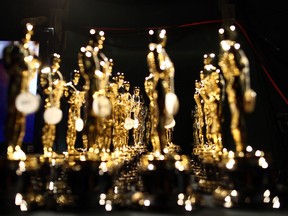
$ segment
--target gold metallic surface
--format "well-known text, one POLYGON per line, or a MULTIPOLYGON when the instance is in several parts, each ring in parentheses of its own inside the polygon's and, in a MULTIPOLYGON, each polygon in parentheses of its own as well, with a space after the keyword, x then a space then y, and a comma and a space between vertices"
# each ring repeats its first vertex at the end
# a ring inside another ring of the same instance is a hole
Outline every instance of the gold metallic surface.
MULTIPOLYGON (((41 71, 40 80, 40 84, 42 89, 45 96, 44 105, 44 112, 51 108, 55 108, 61 112, 61 105, 60 100, 63 95, 66 82, 63 78, 62 73, 59 71, 61 59, 59 54, 55 53, 52 56, 51 68, 47 69, 47 72, 41 71)), ((45 122, 45 123, 42 129, 42 143, 43 147, 44 157, 50 157, 55 153, 53 150, 53 145, 55 144, 56 132, 56 124, 59 124, 45 122)), ((47 118, 53 118, 54 116, 52 115, 47 118)))
MULTIPOLYGON (((72 155, 77 154, 77 150, 75 148, 75 144, 77 136, 77 120, 82 120, 84 125, 82 107, 85 102, 85 93, 86 93, 82 88, 82 91, 77 89, 77 87, 79 87, 80 72, 76 70, 72 72, 72 79, 70 82, 66 83, 65 87, 64 96, 67 98, 69 106, 68 112, 67 131, 66 136, 67 150, 69 155, 72 155)), ((84 146, 82 150, 86 150, 84 146)))
POLYGON ((172 104, 169 104, 169 107, 166 106, 166 96, 170 93, 174 94, 174 73, 175 71, 173 63, 170 58, 165 49, 167 39, 166 36, 166 31, 163 29, 155 32, 151 30, 151 37, 152 41, 149 45, 149 52, 147 56, 147 62, 150 74, 146 78, 144 84, 146 93, 150 101, 149 107, 150 111, 151 131, 150 137, 153 148, 154 153, 160 152, 162 154, 164 153, 164 149, 167 144, 167 137, 165 131, 165 126, 170 124, 174 120, 174 116, 178 110, 178 101, 172 101, 172 104), (173 112, 168 112, 167 108, 171 109, 173 112))
MULTIPOLYGON (((230 128, 235 145, 235 151, 238 153, 243 152, 246 146, 244 138, 246 132, 244 128, 241 128, 241 120, 244 112, 250 111, 249 112, 253 111, 256 97, 256 93, 251 89, 250 82, 250 74, 249 61, 244 52, 240 47, 233 37, 229 38, 225 38, 224 33, 220 34, 222 37, 220 44, 221 49, 219 59, 219 65, 223 73, 225 79, 226 87, 226 92, 230 110, 231 116, 230 128), (241 95, 238 95, 239 87, 241 90, 241 95)), ((236 36, 236 31, 230 28, 225 30, 232 35, 236 36)))
POLYGON ((25 160, 25 154, 22 150, 22 145, 23 139, 25 135, 26 115, 25 113, 16 108, 15 103, 17 98, 20 94, 29 92, 29 86, 30 82, 36 75, 41 63, 37 56, 33 52, 29 50, 29 44, 34 33, 33 27, 30 23, 26 23, 26 34, 24 39, 18 44, 12 44, 4 50, 4 60, 7 71, 9 77, 8 104, 8 112, 5 124, 5 133, 7 137, 8 146, 7 153, 7 157, 12 160, 16 159, 17 160, 21 158, 25 160))

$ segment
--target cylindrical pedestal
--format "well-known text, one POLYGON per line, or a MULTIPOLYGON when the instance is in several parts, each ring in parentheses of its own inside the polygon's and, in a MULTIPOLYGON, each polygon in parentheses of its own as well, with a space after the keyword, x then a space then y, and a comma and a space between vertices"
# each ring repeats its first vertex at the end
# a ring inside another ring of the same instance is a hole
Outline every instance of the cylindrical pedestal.
POLYGON ((18 189, 18 177, 16 173, 17 169, 18 169, 19 161, 14 161, 8 160, 5 158, 1 158, 0 161, 0 172, 1 176, 0 181, 0 215, 4 214, 8 214, 12 213, 19 212, 20 209, 15 205, 15 197, 17 193, 18 189))
POLYGON ((221 182, 213 194, 216 204, 228 208, 280 208, 280 200, 275 191, 275 180, 273 177, 272 168, 264 156, 264 153, 259 151, 255 152, 246 152, 239 156, 223 158, 223 159, 219 165, 221 172, 221 182))
POLYGON ((67 185, 71 191, 71 196, 73 196, 73 202, 71 206, 72 210, 80 211, 84 211, 101 210, 101 209, 109 211, 112 210, 112 199, 111 195, 113 191, 113 174, 105 164, 105 162, 96 160, 95 161, 91 160, 84 161, 78 160, 74 160, 69 162, 66 168, 67 180, 67 185))
POLYGON ((184 210, 191 211, 198 203, 198 197, 194 194, 192 192, 190 165, 188 158, 184 156, 176 155, 172 156, 170 155, 151 159, 150 155, 143 155, 141 162, 140 172, 141 178, 143 182, 143 190, 138 196, 138 204, 146 209, 156 210, 155 211, 164 209, 168 211, 173 210, 184 210))

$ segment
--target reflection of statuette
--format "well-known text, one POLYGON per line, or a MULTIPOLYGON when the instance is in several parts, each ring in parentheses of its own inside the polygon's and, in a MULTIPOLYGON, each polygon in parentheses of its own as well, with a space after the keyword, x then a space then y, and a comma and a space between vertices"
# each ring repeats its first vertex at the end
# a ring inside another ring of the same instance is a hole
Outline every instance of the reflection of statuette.
POLYGON ((178 98, 175 93, 169 92, 165 95, 165 106, 166 110, 169 115, 175 115, 178 111, 179 107, 179 103, 178 98))
POLYGON ((128 116, 125 120, 124 124, 124 128, 127 130, 129 130, 133 128, 134 126, 134 120, 129 117, 128 116))
POLYGON ((110 115, 111 114, 112 106, 110 101, 107 97, 102 95, 97 95, 93 101, 92 107, 93 105, 93 110, 96 116, 102 117, 106 117, 110 115))
POLYGON ((136 129, 138 128, 139 124, 139 120, 136 118, 134 118, 134 123, 133 128, 136 129))
POLYGON ((253 112, 255 108, 256 102, 256 95, 257 95, 255 91, 251 89, 247 90, 246 90, 244 94, 244 110, 249 113, 253 112))
POLYGON ((81 132, 82 131, 84 126, 84 122, 82 118, 81 119, 80 117, 76 119, 75 123, 76 131, 81 132))
POLYGON ((62 110, 56 107, 49 107, 51 108, 47 108, 44 112, 44 119, 47 124, 57 124, 61 121, 62 117, 63 113, 62 115, 62 110))
POLYGON ((40 96, 38 95, 33 95, 32 93, 28 92, 23 92, 25 93, 21 93, 16 97, 15 104, 15 105, 18 111, 23 113, 27 115, 35 112, 39 108, 40 100, 40 96))
POLYGON ((175 119, 172 119, 170 123, 165 125, 165 127, 164 125, 165 129, 169 129, 175 127, 176 123, 175 119))

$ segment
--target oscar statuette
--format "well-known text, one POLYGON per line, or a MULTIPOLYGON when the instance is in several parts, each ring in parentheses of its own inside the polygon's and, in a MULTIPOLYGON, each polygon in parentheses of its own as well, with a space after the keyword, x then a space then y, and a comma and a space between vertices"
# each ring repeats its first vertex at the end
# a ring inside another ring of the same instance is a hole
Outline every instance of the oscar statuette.
POLYGON ((231 145, 227 143, 223 143, 224 146, 219 166, 221 174, 221 182, 214 192, 215 203, 227 208, 237 208, 241 207, 254 208, 280 208, 280 199, 275 193, 274 181, 271 163, 271 158, 261 150, 254 149, 253 146, 247 143, 246 136, 248 132, 245 127, 245 117, 244 113, 252 113, 255 107, 256 94, 250 85, 250 74, 249 61, 244 52, 236 41, 236 29, 234 25, 218 30, 221 38, 220 44, 219 65, 222 71, 225 81, 225 88, 227 101, 230 112, 230 118, 225 117, 224 121, 230 120, 230 131, 234 148, 230 150, 224 147, 231 145))
POLYGON ((112 69, 112 61, 107 58, 102 51, 105 38, 103 31, 97 31, 91 28, 88 43, 85 47, 81 47, 78 56, 79 73, 77 72, 81 80, 82 85, 77 85, 74 79, 69 86, 70 91, 66 92, 69 105, 68 115, 67 144, 67 162, 65 165, 65 171, 67 175, 67 184, 71 190, 71 194, 73 197, 73 202, 70 207, 74 210, 89 212, 95 210, 101 210, 112 211, 112 189, 114 170, 113 161, 111 160, 112 126, 111 115, 112 117, 112 105, 110 99, 107 94, 107 87, 109 84, 109 79, 112 69), (76 131, 81 134, 81 142, 83 143, 81 148, 75 148, 76 131), (81 128, 76 124, 75 119, 81 119, 81 128))
POLYGON ((1 175, 3 167, 4 177, 0 184, 1 189, 4 188, 3 193, 1 190, 1 204, 4 203, 4 208, 7 207, 8 211, 14 211, 16 206, 21 211, 25 211, 37 208, 43 205, 43 198, 42 194, 44 189, 43 179, 41 173, 39 155, 27 154, 23 148, 23 142, 26 132, 26 120, 27 116, 34 113, 38 110, 40 103, 40 95, 31 93, 29 89, 31 81, 37 76, 41 63, 33 49, 31 49, 32 37, 34 33, 33 25, 27 22, 25 38, 18 42, 14 41, 4 49, 4 64, 9 77, 8 106, 8 111, 6 119, 5 132, 7 143, 7 155, 5 165, 2 166, 2 157, 1 160, 1 175), (4 202, 2 202, 2 195, 5 196, 4 202))
POLYGON ((149 45, 149 51, 147 57, 147 61, 150 75, 146 77, 144 83, 145 91, 149 99, 149 106, 150 136, 147 145, 152 144, 152 150, 142 155, 140 161, 139 173, 143 182, 143 190, 135 196, 134 202, 138 202, 139 206, 145 209, 158 210, 163 208, 171 210, 184 210, 189 211, 194 210, 195 204, 197 200, 193 193, 191 193, 190 170, 190 162, 187 155, 179 153, 179 147, 172 143, 172 134, 175 123, 174 115, 178 112, 179 102, 174 89, 174 67, 173 63, 166 52, 165 47, 167 39, 166 34, 166 30, 161 29, 157 30, 150 30, 149 33, 151 41, 149 45))
POLYGON ((195 80, 195 89, 194 98, 196 105, 194 113, 194 125, 195 129, 194 134, 194 140, 195 146, 193 150, 192 166, 197 184, 197 190, 201 193, 210 195, 219 184, 219 169, 217 164, 219 163, 221 157, 222 147, 221 125, 222 119, 223 77, 218 68, 214 65, 216 57, 214 53, 209 53, 204 55, 204 67, 200 74, 200 80, 195 80))

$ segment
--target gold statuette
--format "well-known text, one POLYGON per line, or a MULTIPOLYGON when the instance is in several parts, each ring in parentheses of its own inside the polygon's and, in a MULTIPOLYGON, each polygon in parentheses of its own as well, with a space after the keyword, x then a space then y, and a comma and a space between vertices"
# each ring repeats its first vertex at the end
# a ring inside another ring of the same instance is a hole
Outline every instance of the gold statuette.
POLYGON ((59 71, 61 59, 59 54, 55 53, 51 56, 51 67, 44 67, 41 71, 40 82, 43 92, 45 96, 44 103, 44 115, 43 115, 45 123, 42 129, 42 135, 43 153, 44 151, 43 157, 48 158, 53 157, 54 152, 53 147, 55 142, 56 134, 56 126, 62 119, 63 114, 61 108, 60 100, 64 92, 65 84, 66 84, 60 71, 59 71))
POLYGON ((242 153, 246 147, 244 138, 245 134, 244 128, 240 126, 244 124, 243 119, 243 112, 253 112, 255 104, 256 94, 251 88, 250 84, 249 61, 244 52, 240 47, 240 44, 235 41, 236 33, 235 25, 234 27, 233 25, 226 29, 222 28, 218 31, 222 40, 220 41, 221 52, 219 58, 219 65, 223 73, 225 81, 227 98, 229 105, 231 115, 231 119, 230 126, 233 139, 235 144, 236 150, 237 155, 242 153))
MULTIPOLYGON (((85 102, 85 91, 80 89, 79 81, 81 77, 80 78, 81 74, 78 70, 74 70, 71 74, 71 81, 67 83, 66 82, 65 88, 64 95, 67 99, 67 101, 69 105, 68 114, 67 131, 66 138, 68 154, 73 155, 78 153, 76 149, 75 148, 75 144, 77 136, 77 133, 82 131, 84 126, 83 115, 82 111, 83 113, 82 107, 85 102)), ((85 148, 82 149, 85 150, 85 148)))
POLYGON ((168 143, 166 131, 166 128, 172 128, 175 124, 174 115, 177 113, 179 104, 178 103, 178 99, 174 91, 174 72, 175 72, 173 63, 166 52, 165 47, 167 38, 166 37, 166 31, 163 29, 155 32, 151 29, 149 32, 151 38, 151 42, 149 45, 149 52, 147 56, 147 61, 150 74, 145 80, 145 90, 147 95, 150 100, 150 108, 149 106, 151 117, 151 142, 153 147, 153 151, 157 154, 164 154, 164 149, 168 143))
POLYGON ((21 148, 25 133, 26 121, 26 116, 37 111, 40 103, 40 97, 29 92, 29 88, 30 82, 35 76, 41 63, 33 53, 29 49, 29 44, 33 35, 33 26, 27 22, 26 28, 27 32, 24 39, 19 43, 15 42, 11 44, 4 49, 4 65, 9 77, 8 104, 8 112, 5 127, 5 133, 8 144, 7 154, 8 158, 14 160, 27 158, 21 148))

